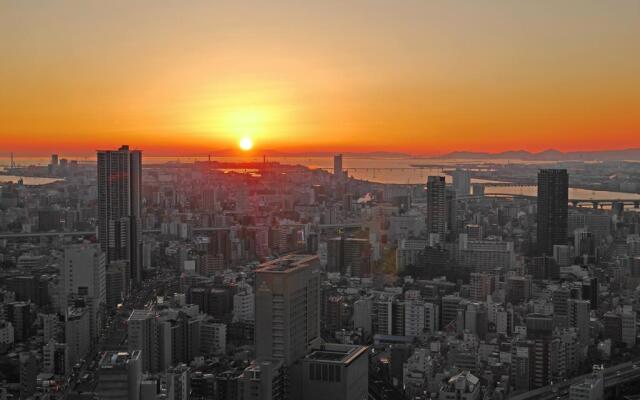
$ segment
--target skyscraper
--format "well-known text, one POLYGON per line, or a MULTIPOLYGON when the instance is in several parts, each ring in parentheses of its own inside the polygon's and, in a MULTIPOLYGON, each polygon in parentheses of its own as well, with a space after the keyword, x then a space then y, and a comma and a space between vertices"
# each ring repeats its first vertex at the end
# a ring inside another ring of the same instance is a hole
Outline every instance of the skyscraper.
POLYGON ((319 275, 313 271, 319 267, 319 260, 317 255, 288 255, 263 264, 256 270, 255 321, 256 355, 258 362, 270 360, 282 360, 287 367, 306 355, 307 351, 320 337, 320 306, 319 275))
POLYGON ((339 181, 341 181, 344 175, 342 168, 342 154, 336 154, 338 155, 334 155, 334 177, 339 181))
POLYGON ((437 234, 440 241, 443 242, 446 234, 446 221, 447 219, 445 177, 443 176, 429 176, 427 182, 427 231, 429 235, 433 234, 437 234))
POLYGON ((538 174, 537 217, 537 245, 539 254, 553 255, 553 246, 567 244, 568 216, 568 174, 566 170, 562 169, 541 169, 538 174))
POLYGON ((451 174, 453 178, 453 186, 455 191, 458 196, 468 196, 470 193, 471 185, 471 181, 469 172, 465 169, 455 169, 451 174))
POLYGON ((142 152, 135 150, 130 151, 128 146, 124 145, 119 150, 113 151, 109 150, 97 152, 98 164, 99 240, 101 248, 106 255, 107 263, 118 260, 128 260, 130 265, 131 279, 135 282, 140 282, 142 278, 142 259, 141 206, 142 152))

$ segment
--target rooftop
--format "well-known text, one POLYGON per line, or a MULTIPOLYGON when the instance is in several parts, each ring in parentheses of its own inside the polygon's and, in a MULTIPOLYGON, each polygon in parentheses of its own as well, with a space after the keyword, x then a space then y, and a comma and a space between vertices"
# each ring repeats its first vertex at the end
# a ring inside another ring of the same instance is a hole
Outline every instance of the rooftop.
POLYGON ((319 257, 316 255, 310 255, 290 254, 264 263, 259 266, 256 272, 274 272, 287 273, 307 266, 318 261, 319 257))
POLYGON ((313 349, 305 358, 309 360, 331 362, 336 362, 348 364, 367 351, 367 347, 365 346, 342 345, 338 344, 326 344, 317 349, 313 349))

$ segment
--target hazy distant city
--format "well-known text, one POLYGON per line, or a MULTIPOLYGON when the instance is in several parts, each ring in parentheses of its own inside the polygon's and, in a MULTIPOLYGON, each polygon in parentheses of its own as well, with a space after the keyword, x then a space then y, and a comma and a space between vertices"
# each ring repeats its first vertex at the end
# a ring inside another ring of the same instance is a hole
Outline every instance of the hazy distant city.
POLYGON ((146 159, 142 150, 125 147, 100 151, 82 161, 55 154, 46 160, 10 157, 0 179, 0 374, 2 398, 137 399, 348 399, 589 399, 620 398, 640 391, 640 348, 637 344, 637 312, 640 295, 640 163, 629 161, 547 161, 483 159, 412 158, 350 155, 246 158, 211 157, 174 161, 146 159))

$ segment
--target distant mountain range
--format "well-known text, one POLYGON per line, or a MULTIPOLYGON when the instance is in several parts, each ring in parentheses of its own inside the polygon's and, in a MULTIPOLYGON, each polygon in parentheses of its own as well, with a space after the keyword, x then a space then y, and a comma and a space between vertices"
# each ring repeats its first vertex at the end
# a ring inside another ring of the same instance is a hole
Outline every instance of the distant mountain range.
MULTIPOLYGON (((478 160, 501 159, 540 161, 605 161, 628 160, 640 160, 640 148, 618 150, 561 152, 557 150, 551 149, 540 152, 531 152, 524 150, 515 150, 496 153, 464 151, 458 151, 440 155, 429 156, 399 152, 376 151, 372 152, 331 152, 327 151, 305 152, 287 152, 269 149, 253 151, 251 154, 255 156, 300 158, 307 157, 331 157, 336 154, 341 154, 345 157, 369 158, 417 158, 440 159, 474 159, 478 160)), ((245 153, 237 149, 226 149, 211 152, 212 156, 220 157, 245 155, 245 153)))
POLYGON ((512 159, 538 161, 570 161, 574 160, 585 161, 604 161, 627 160, 640 160, 640 148, 633 149, 594 151, 563 152, 551 149, 536 153, 523 150, 494 153, 459 151, 449 153, 445 155, 437 156, 431 158, 462 159, 512 159))

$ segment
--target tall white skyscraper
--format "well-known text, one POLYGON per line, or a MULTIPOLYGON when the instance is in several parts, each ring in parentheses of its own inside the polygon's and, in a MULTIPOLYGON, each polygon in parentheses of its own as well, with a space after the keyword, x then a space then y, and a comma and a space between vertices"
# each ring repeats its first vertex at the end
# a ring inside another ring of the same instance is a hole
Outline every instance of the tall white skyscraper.
POLYGON ((118 260, 128 260, 130 264, 131 278, 134 282, 140 282, 142 278, 142 251, 141 212, 142 152, 137 150, 130 150, 126 145, 117 150, 98 151, 98 194, 99 240, 101 248, 106 253, 107 263, 118 260))

